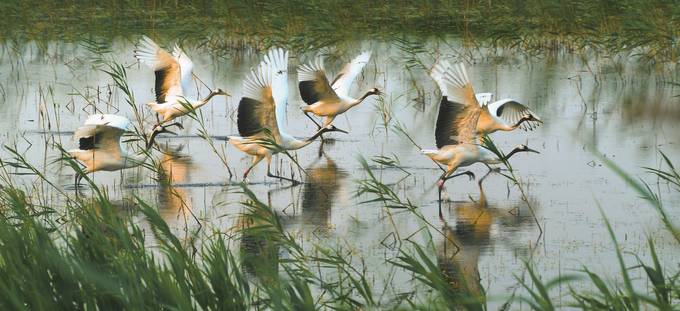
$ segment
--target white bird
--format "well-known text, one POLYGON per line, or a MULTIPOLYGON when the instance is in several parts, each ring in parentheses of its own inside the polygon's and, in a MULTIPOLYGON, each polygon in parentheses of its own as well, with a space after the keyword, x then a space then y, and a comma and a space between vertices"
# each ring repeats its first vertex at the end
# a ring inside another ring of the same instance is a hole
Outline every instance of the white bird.
POLYGON ((311 112, 317 116, 324 117, 323 126, 327 126, 331 124, 336 116, 343 113, 362 102, 370 95, 380 95, 381 93, 377 88, 373 88, 365 93, 359 98, 355 98, 349 97, 349 90, 356 77, 362 70, 370 58, 372 52, 363 52, 344 67, 331 83, 325 73, 323 58, 320 54, 311 63, 303 65, 298 69, 299 91, 303 100, 308 106, 302 107, 303 113, 309 118, 320 128, 323 127, 307 113, 311 112))
MULTIPOLYGON (((129 153, 121 142, 121 138, 125 132, 129 131, 131 124, 130 120, 121 116, 110 114, 96 114, 88 117, 83 126, 79 127, 75 132, 74 137, 78 142, 78 149, 69 150, 68 153, 75 159, 80 162, 85 166, 83 170, 84 174, 100 171, 115 171, 139 166, 144 163, 149 155, 148 151, 142 154, 135 154, 129 153)), ((153 143, 155 136, 161 132, 168 132, 163 126, 152 134, 147 146, 147 151, 153 143)), ((75 181, 76 187, 84 175, 76 174, 75 181)))
POLYGON ((422 150, 422 153, 439 163, 443 164, 448 167, 438 180, 439 198, 441 202, 441 192, 445 181, 451 178, 465 174, 471 176, 475 176, 470 172, 464 172, 456 175, 452 175, 457 168, 471 165, 478 162, 489 164, 498 164, 509 158, 517 152, 538 152, 529 148, 525 145, 520 145, 507 154, 504 159, 500 159, 495 153, 479 145, 479 136, 477 132, 478 122, 485 109, 478 102, 465 68, 463 64, 458 64, 454 66, 448 66, 448 70, 442 73, 438 81, 439 86, 443 88, 442 93, 446 92, 441 101, 435 132, 437 150, 422 150))
MULTIPOLYGON (((513 99, 503 99, 492 103, 493 93, 479 93, 474 95, 481 108, 479 118, 476 127, 477 134, 482 135, 489 134, 498 131, 511 131, 519 127, 525 130, 532 130, 538 126, 542 121, 526 106, 513 99)), ((432 67, 431 76, 439 86, 442 96, 442 103, 446 100, 450 93, 456 91, 448 89, 451 87, 444 80, 451 79, 450 74, 454 69, 448 61, 444 60, 440 60, 432 67)))
MULTIPOLYGON (((144 35, 138 43, 134 53, 135 57, 141 62, 144 63, 153 69, 155 74, 155 86, 156 100, 147 104, 160 118, 156 126, 163 124, 186 114, 207 104, 211 98, 217 95, 230 95, 219 88, 211 91, 204 99, 190 99, 185 96, 189 89, 192 77, 193 62, 176 44, 172 54, 158 46, 154 41, 144 35)), ((181 123, 175 123, 178 127, 182 128, 181 123)))
POLYGON ((237 124, 240 136, 230 136, 228 141, 238 149, 253 156, 253 163, 245 172, 243 177, 245 181, 251 169, 263 159, 267 160, 267 176, 291 181, 296 184, 296 180, 274 175, 270 171, 271 156, 283 150, 296 150, 308 145, 325 132, 342 131, 331 125, 322 128, 309 138, 298 139, 285 132, 287 99, 288 95, 288 82, 287 78, 288 52, 280 48, 270 50, 258 67, 252 70, 250 75, 246 79, 244 83, 244 94, 239 103, 237 115, 237 124))

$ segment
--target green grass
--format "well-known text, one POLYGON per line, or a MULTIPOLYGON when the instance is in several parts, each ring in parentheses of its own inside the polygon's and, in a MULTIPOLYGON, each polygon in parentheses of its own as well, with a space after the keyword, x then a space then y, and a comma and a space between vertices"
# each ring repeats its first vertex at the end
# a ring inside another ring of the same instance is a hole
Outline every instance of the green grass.
MULTIPOLYGON (((374 281, 358 263, 363 262, 347 249, 315 245, 302 247, 294 236, 284 230, 275 212, 244 185, 239 189, 244 209, 237 239, 215 230, 184 242, 177 238, 154 208, 139 198, 135 198, 136 208, 133 212, 121 210, 110 201, 105 192, 92 185, 92 197, 69 197, 62 207, 37 205, 28 191, 13 184, 13 174, 7 173, 7 168, 16 169, 15 173, 33 175, 38 181, 49 182, 17 152, 11 161, 3 161, 0 192, 0 280, 0 308, 5 309, 129 309, 206 309, 213 310, 274 309, 278 310, 357 309, 421 309, 436 310, 455 309, 486 310, 486 301, 451 286, 449 276, 438 266, 432 234, 424 234, 421 243, 412 237, 398 237, 397 256, 384 263, 412 275, 411 281, 417 292, 405 297, 388 295, 373 287, 374 281)), ((623 283, 609 282, 586 267, 581 271, 545 282, 529 262, 525 265, 530 279, 518 278, 518 283, 525 289, 509 303, 525 303, 535 310, 551 310, 561 307, 638 310, 651 307, 672 311, 680 298, 680 284, 677 269, 672 263, 665 266, 659 261, 653 242, 649 242, 650 262, 622 252, 609 223, 603 214, 617 256, 623 283), (558 306, 553 291, 559 284, 570 288, 568 297, 561 297, 562 304, 558 306), (634 284, 631 270, 642 269, 647 280, 634 284), (638 265, 626 266, 624 256, 633 256, 638 265), (583 282, 590 283, 593 290, 581 290, 583 282)), ((423 227, 435 229, 408 198, 404 198, 373 174, 366 161, 361 159, 367 178, 359 181, 359 195, 367 201, 382 202, 387 210, 408 212, 417 217, 423 227)), ((389 160, 390 167, 398 164, 389 160)), ((383 282, 394 282, 390 277, 383 282)))
POLYGON ((284 45, 296 51, 313 50, 361 39, 397 40, 408 37, 419 39, 461 37, 468 48, 489 47, 517 51, 533 55, 544 55, 557 52, 594 53, 605 56, 621 53, 655 63, 677 63, 679 54, 680 8, 674 1, 655 0, 651 1, 560 1, 556 0, 502 1, 335 1, 325 0, 303 1, 161 1, 121 0, 104 2, 75 0, 67 1, 32 1, 8 0, 0 3, 0 39, 6 42, 19 43, 31 40, 42 42, 61 40, 76 42, 93 38, 126 38, 134 40, 143 33, 181 41, 186 40, 211 49, 216 53, 253 47, 264 48, 276 44, 284 45))

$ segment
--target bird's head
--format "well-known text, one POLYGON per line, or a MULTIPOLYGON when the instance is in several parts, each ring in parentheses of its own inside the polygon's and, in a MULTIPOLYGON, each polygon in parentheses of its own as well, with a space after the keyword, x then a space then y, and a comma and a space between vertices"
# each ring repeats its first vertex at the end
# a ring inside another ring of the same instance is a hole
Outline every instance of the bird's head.
POLYGON ((526 144, 521 144, 516 147, 515 147, 513 151, 514 153, 521 152, 530 152, 539 154, 541 153, 537 151, 528 147, 526 144))
POLYGON ((230 94, 220 88, 216 88, 218 89, 212 90, 213 94, 217 95, 221 95, 230 96, 230 94))
POLYGON ((371 88, 373 89, 369 90, 368 94, 371 95, 382 95, 382 92, 377 88, 371 88))
POLYGON ((321 129, 321 132, 341 132, 347 134, 348 132, 338 128, 331 124, 326 126, 321 129))

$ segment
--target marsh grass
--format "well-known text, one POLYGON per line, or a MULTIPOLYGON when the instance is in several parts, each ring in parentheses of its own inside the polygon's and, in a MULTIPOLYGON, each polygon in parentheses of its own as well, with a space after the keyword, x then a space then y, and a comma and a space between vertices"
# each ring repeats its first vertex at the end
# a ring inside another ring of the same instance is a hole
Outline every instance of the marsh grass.
MULTIPOLYGON (((672 235, 677 242, 680 243, 680 230, 667 213, 666 209, 658 193, 654 191, 650 185, 641 178, 637 178, 625 171, 618 165, 591 146, 590 151, 611 170, 617 175, 633 190, 657 212, 666 228, 672 235)), ((677 174, 672 162, 661 152, 668 168, 667 172, 660 169, 654 169, 646 168, 647 171, 652 173, 662 179, 668 178, 667 181, 673 183, 677 174)))
MULTIPOLYGON (((395 226, 395 257, 385 259, 390 268, 410 273, 414 292, 406 296, 395 293, 386 296, 373 286, 376 276, 357 254, 340 246, 328 247, 313 244, 303 247, 282 225, 277 212, 244 185, 238 191, 243 197, 244 217, 248 222, 233 235, 214 229, 187 243, 180 241, 152 206, 135 196, 136 211, 122 212, 95 183, 91 183, 93 196, 72 198, 69 193, 63 193, 68 199, 59 206, 47 206, 35 203, 31 194, 15 185, 13 178, 32 177, 59 192, 60 188, 24 159, 21 153, 15 151, 12 161, 3 160, 0 193, 0 258, 0 271, 4 276, 0 281, 0 307, 16 309, 92 308, 117 309, 159 308, 244 310, 250 308, 286 310, 348 309, 448 309, 485 310, 485 302, 454 289, 434 259, 435 246, 430 231, 441 234, 419 211, 415 204, 399 195, 373 175, 366 161, 360 160, 369 179, 359 181, 360 195, 382 202, 388 211, 403 211, 418 218, 423 228, 408 235, 395 226), (275 256, 259 257, 251 276, 246 267, 254 260, 246 254, 233 251, 234 239, 245 239, 267 242, 256 247, 267 247, 275 256), (422 239, 414 238, 419 231, 422 239)), ((638 310, 651 306, 664 310, 672 310, 680 297, 678 274, 660 263, 653 241, 649 242, 650 263, 635 255, 637 266, 626 266, 621 249, 606 217, 602 214, 616 252, 623 283, 607 282, 588 268, 545 282, 530 263, 525 264, 530 279, 517 278, 524 290, 515 298, 538 310, 550 310, 565 306, 587 309, 596 308, 638 310), (559 285, 569 286, 569 291, 562 304, 557 304, 552 290, 559 285), (632 269, 642 269, 647 277, 646 284, 633 284, 632 269), (594 290, 578 290, 580 282, 590 282, 594 290)), ((387 166, 399 165, 397 160, 387 158, 375 158, 387 166)), ((65 157, 68 165, 79 168, 72 159, 65 157)), ((384 282, 395 282, 388 275, 384 282)))
POLYGON ((0 22, 0 34, 4 42, 15 43, 30 40, 46 42, 56 39, 75 42, 92 38, 135 37, 151 31, 209 48, 219 55, 249 49, 262 50, 275 45, 282 45, 297 52, 311 51, 360 39, 397 40, 410 37, 424 37, 444 40, 451 36, 463 39, 464 56, 482 48, 501 53, 509 52, 535 56, 548 56, 560 53, 594 54, 606 59, 621 55, 654 64, 676 64, 680 55, 678 41, 678 18, 680 11, 674 3, 660 0, 648 1, 545 1, 533 0, 520 3, 501 1, 458 1, 426 2, 354 1, 350 3, 324 0, 307 1, 303 3, 284 1, 269 1, 265 2, 204 0, 188 2, 111 1, 106 3, 74 0, 65 3, 58 1, 29 1, 10 0, 0 3, 0 12, 4 17, 0 22))

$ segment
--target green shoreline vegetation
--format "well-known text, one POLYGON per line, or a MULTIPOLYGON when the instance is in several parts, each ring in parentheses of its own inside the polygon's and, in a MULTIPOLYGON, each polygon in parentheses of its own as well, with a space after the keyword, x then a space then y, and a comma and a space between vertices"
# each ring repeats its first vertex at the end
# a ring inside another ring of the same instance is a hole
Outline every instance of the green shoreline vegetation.
POLYGON ((170 38, 192 40, 242 38, 254 46, 261 44, 270 45, 283 43, 292 49, 301 50, 334 45, 347 40, 380 39, 388 40, 411 35, 423 38, 461 38, 470 47, 501 48, 536 55, 562 50, 581 53, 590 51, 604 55, 628 54, 656 64, 677 63, 679 59, 680 6, 674 1, 611 1, 607 0, 587 1, 532 0, 526 1, 333 1, 325 0, 303 1, 143 1, 135 0, 119 1, 37 1, 7 0, 0 3, 0 40, 17 42, 32 40, 43 42, 51 40, 74 41, 91 38, 136 37, 157 31, 170 38))

